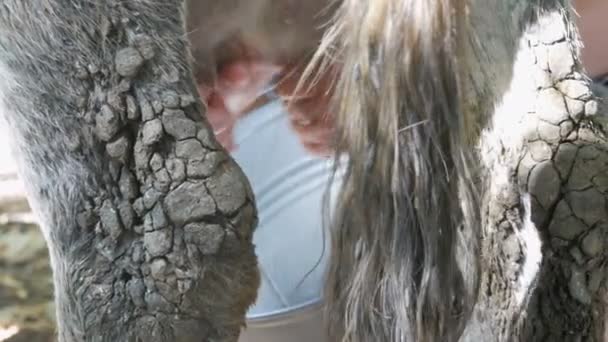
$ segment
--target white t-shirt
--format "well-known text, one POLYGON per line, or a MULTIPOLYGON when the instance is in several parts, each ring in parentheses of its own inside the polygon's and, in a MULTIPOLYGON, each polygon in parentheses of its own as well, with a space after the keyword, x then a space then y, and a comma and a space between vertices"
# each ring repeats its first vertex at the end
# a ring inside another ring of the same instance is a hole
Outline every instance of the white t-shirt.
MULTIPOLYGON (((241 336, 239 342, 321 342, 325 340, 321 316, 321 296, 324 272, 329 254, 328 237, 324 231, 322 214, 324 195, 327 189, 333 165, 331 160, 313 157, 304 150, 295 134, 289 126, 289 121, 282 105, 276 101, 252 112, 238 122, 234 132, 237 149, 232 155, 248 176, 256 197, 259 219, 259 223, 253 237, 262 277, 257 301, 248 313, 248 327, 241 336)), ((340 183, 335 181, 332 190, 340 183)))

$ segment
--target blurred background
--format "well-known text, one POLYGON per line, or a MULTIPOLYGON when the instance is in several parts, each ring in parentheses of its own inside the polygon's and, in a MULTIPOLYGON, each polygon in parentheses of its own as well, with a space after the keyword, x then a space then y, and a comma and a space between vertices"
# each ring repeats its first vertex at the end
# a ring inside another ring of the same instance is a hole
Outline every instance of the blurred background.
POLYGON ((46 342, 53 341, 54 325, 54 310, 52 302, 52 287, 51 274, 45 242, 35 223, 35 219, 31 213, 24 195, 22 185, 17 176, 17 170, 8 149, 8 140, 5 127, 0 126, 0 341, 21 342, 46 342))

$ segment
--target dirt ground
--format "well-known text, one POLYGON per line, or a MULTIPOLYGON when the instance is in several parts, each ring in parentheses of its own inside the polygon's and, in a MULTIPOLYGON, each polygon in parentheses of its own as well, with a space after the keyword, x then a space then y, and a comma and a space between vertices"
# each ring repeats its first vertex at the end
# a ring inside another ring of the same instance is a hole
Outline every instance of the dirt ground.
POLYGON ((45 243, 32 215, 29 210, 24 194, 22 184, 16 174, 16 168, 8 149, 7 136, 0 126, 0 342, 47 342, 54 341, 54 310, 52 300, 52 286, 51 273, 45 243))

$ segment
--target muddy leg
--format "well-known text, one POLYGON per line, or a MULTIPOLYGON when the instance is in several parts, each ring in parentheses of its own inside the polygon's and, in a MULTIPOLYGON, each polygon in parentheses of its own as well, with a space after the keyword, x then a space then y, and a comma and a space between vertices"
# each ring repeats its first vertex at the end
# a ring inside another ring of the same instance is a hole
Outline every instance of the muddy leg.
POLYGON ((259 281, 251 236, 257 220, 252 192, 242 171, 216 142, 201 114, 204 110, 195 94, 183 21, 183 4, 180 0, 120 1, 5 0, 0 7, 0 110, 11 129, 13 144, 31 204, 38 216, 49 247, 54 274, 60 341, 236 341, 246 309, 254 301, 259 281))

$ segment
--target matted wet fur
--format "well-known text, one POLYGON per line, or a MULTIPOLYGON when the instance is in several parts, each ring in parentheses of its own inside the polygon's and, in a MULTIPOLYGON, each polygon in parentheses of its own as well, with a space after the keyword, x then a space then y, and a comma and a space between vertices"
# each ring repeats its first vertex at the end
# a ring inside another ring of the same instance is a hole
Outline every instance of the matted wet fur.
MULTIPOLYGON (((518 40, 532 9, 539 9, 539 2, 530 1, 416 0, 343 0, 341 5, 303 79, 312 81, 330 65, 337 65, 339 77, 334 87, 334 112, 337 117, 336 139, 337 155, 347 155, 346 170, 331 223, 331 259, 324 295, 327 302, 328 327, 332 341, 455 341, 459 339, 478 299, 479 267, 481 260, 478 246, 482 213, 480 200, 483 190, 476 176, 480 170, 476 147, 480 131, 509 80, 518 40), (496 37, 498 48, 482 57, 474 56, 476 33, 493 35, 482 27, 472 27, 470 12, 475 5, 482 8, 477 15, 489 17, 478 21, 477 26, 493 25, 492 10, 513 14, 512 27, 501 27, 505 32, 496 37), (475 79, 471 68, 496 67, 504 81, 484 75, 475 79)), ((564 1, 546 1, 558 5, 564 1)))
MULTIPOLYGON (((458 231, 463 215, 462 202, 477 207, 463 147, 465 119, 461 114, 461 76, 464 65, 459 61, 461 41, 464 37, 466 0, 417 1, 367 1, 345 0, 327 39, 337 39, 342 50, 338 52, 342 72, 336 85, 338 152, 350 156, 332 225, 332 253, 325 294, 329 309, 328 317, 332 340, 359 341, 454 341, 471 310, 473 292, 466 289, 458 265, 456 252, 458 231)), ((469 216, 471 228, 480 225, 473 211, 469 216)))

